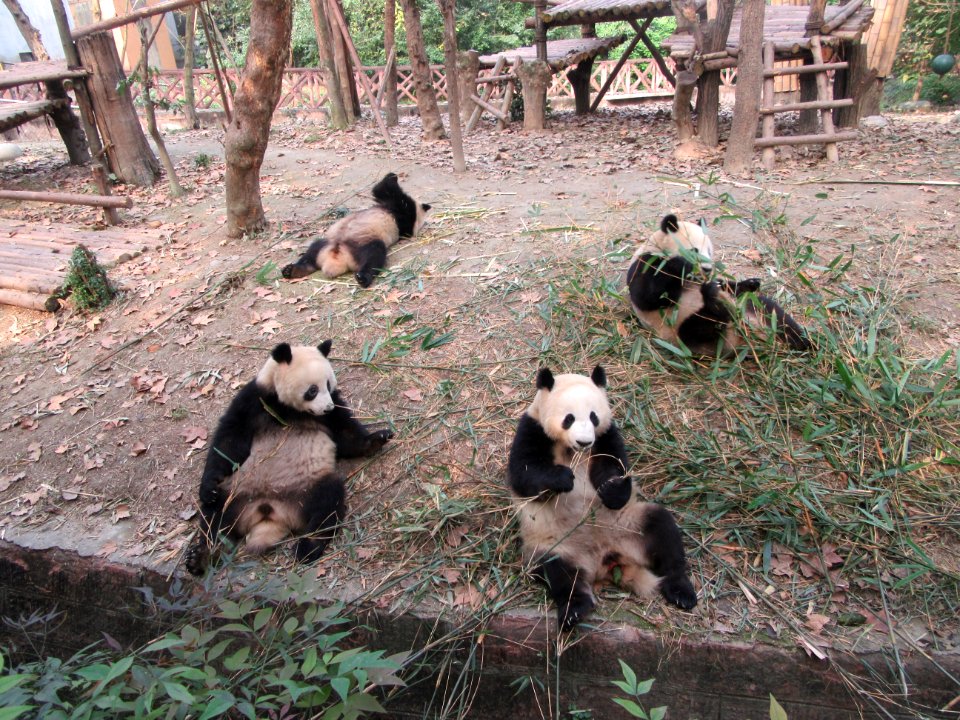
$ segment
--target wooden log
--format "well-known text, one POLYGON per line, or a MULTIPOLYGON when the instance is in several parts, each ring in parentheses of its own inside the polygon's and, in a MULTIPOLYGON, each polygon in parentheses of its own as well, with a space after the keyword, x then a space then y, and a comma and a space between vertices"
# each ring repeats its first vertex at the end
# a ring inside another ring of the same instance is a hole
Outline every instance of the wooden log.
POLYGON ((835 63, 815 63, 808 65, 789 67, 772 68, 765 71, 765 76, 774 77, 784 75, 789 75, 809 73, 818 73, 830 70, 846 69, 848 66, 848 62, 839 62, 835 63))
MULTIPOLYGON (((471 98, 475 103, 475 107, 467 124, 465 129, 468 133, 474 130, 479 120, 483 108, 481 104, 477 103, 472 94, 471 98)), ((495 76, 500 73, 506 60, 503 56, 499 56, 496 61, 492 72, 495 76)), ((492 91, 492 85, 487 84, 482 87, 480 95, 480 99, 485 101, 490 95, 492 91)))
POLYGON ((768 148, 779 146, 786 146, 810 144, 823 144, 857 140, 859 136, 858 132, 853 131, 835 133, 831 135, 822 134, 787 136, 768 138, 758 138, 755 142, 755 147, 768 148))
POLYGON ((492 83, 510 80, 516 80, 516 75, 512 73, 505 74, 478 77, 476 81, 478 83, 492 83))
POLYGON ((169 0, 139 9, 127 14, 118 16, 76 29, 71 32, 71 38, 75 41, 91 35, 104 32, 130 24, 139 20, 200 3, 203 0, 169 0))
POLYGON ((58 292, 65 281, 65 273, 56 274, 35 272, 14 266, 8 266, 0 264, 0 287, 28 292, 52 294, 58 292))
POLYGON ((471 100, 483 109, 489 112, 502 121, 506 119, 505 115, 497 108, 487 102, 482 98, 474 94, 470 96, 471 100))
POLYGON ((738 58, 727 57, 724 59, 716 59, 700 63, 701 71, 709 72, 738 66, 738 58))
MULTIPOLYGON (((764 73, 761 112, 762 119, 761 124, 762 140, 767 141, 775 140, 775 120, 772 113, 766 112, 772 109, 775 103, 775 83, 773 75, 769 74, 773 69, 775 58, 775 46, 773 42, 765 42, 763 50, 763 59, 764 73)), ((766 147, 758 140, 753 143, 755 148, 762 148, 762 161, 765 168, 769 170, 773 169, 775 165, 775 152, 772 145, 766 147)))
MULTIPOLYGON (((112 196, 106 171, 101 164, 95 164, 92 168, 92 175, 101 195, 105 197, 112 196)), ((103 206, 103 212, 106 222, 110 225, 118 225, 120 221, 116 208, 111 206, 103 206)), ((132 206, 132 201, 128 196, 126 200, 130 201, 130 206, 132 206)))
MULTIPOLYGON (((516 86, 516 79, 512 79, 507 80, 500 108, 502 118, 498 120, 498 129, 505 130, 511 119, 510 107, 511 107, 516 86)), ((514 63, 511 69, 511 74, 517 76, 520 67, 523 63, 522 58, 518 56, 514 59, 514 63)))
POLYGON ((42 191, 27 191, 5 190, 0 189, 0 199, 47 202, 63 204, 74 204, 99 207, 120 208, 129 208, 133 206, 133 200, 129 197, 125 197, 83 194, 77 193, 61 193, 42 191))
POLYGON ((58 299, 52 296, 9 289, 0 288, 0 303, 4 304, 38 311, 55 312, 60 309, 60 304, 58 299))
POLYGON ((457 61, 458 65, 459 94, 460 104, 459 112, 461 126, 466 126, 474 110, 475 106, 470 97, 476 93, 479 70, 479 53, 474 50, 466 50, 458 53, 457 61))
POLYGON ((822 110, 828 108, 835 108, 851 106, 855 102, 851 99, 841 99, 839 100, 799 102, 776 105, 774 107, 761 109, 761 114, 774 113, 779 113, 809 110, 822 110))
POLYGON ((634 19, 630 18, 627 21, 637 34, 650 53, 652 57, 657 64, 661 72, 668 80, 672 86, 676 87, 676 79, 672 71, 667 65, 659 49, 655 44, 651 42, 645 31, 652 22, 652 18, 648 18, 641 28, 634 19))
MULTIPOLYGON (((829 83, 825 72, 816 73, 818 100, 822 102, 827 102, 829 97, 829 83)), ((832 137, 835 133, 831 109, 826 108, 821 110, 821 121, 824 134, 832 137)), ((819 38, 815 36, 811 38, 811 47, 813 58, 815 64, 823 64, 823 56, 819 38)), ((829 162, 838 162, 839 156, 835 142, 826 142, 826 154, 829 162)))
POLYGON ((546 129, 546 94, 552 78, 553 73, 547 62, 539 59, 524 63, 514 69, 521 83, 524 106, 524 131, 540 131, 546 129))
POLYGON ((846 21, 851 16, 860 9, 865 0, 852 0, 842 7, 839 12, 828 21, 823 22, 819 29, 820 33, 824 35, 829 35, 846 21))
POLYGON ((677 126, 678 144, 683 144, 693 139, 695 133, 690 105, 690 101, 697 82, 697 75, 687 70, 677 72, 673 110, 674 119, 677 126))
MULTIPOLYGON (((640 40, 641 33, 637 32, 622 54, 616 65, 607 78, 600 90, 595 97, 590 107, 590 113, 594 112, 614 81, 621 69, 640 40)), ((644 27, 650 26, 648 21, 644 27)))

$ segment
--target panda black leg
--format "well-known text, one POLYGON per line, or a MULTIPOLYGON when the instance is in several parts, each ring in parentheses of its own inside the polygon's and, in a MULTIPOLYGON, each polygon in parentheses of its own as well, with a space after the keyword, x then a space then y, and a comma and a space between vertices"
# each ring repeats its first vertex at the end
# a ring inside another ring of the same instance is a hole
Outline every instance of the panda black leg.
POLYGON ((557 607, 559 630, 570 631, 591 612, 595 606, 595 601, 589 585, 584 579, 579 569, 562 558, 554 557, 545 560, 534 572, 547 586, 549 592, 557 607))
POLYGON ((345 487, 342 479, 335 475, 327 475, 314 485, 304 503, 303 511, 306 522, 303 536, 297 542, 295 548, 296 559, 300 562, 314 562, 320 557, 333 537, 346 512, 345 495, 345 487))
POLYGON ((200 519, 198 532, 193 542, 187 551, 184 562, 187 569, 193 576, 202 576, 209 565, 212 544, 216 541, 223 523, 223 504, 222 493, 218 487, 214 487, 215 492, 205 494, 201 487, 201 496, 200 519))
POLYGON ((766 313, 768 320, 771 316, 776 318, 776 330, 781 339, 785 340, 790 348, 801 351, 807 351, 811 349, 812 345, 803 327, 774 300, 764 295, 757 295, 757 301, 762 305, 762 312, 766 313))
POLYGON ((387 255, 387 246, 381 241, 372 241, 358 247, 353 247, 353 254, 358 266, 355 276, 359 285, 365 288, 369 287, 378 273, 386 267, 387 255))
POLYGON ((681 532, 672 515, 663 506, 651 505, 646 515, 643 530, 644 549, 651 571, 661 578, 660 589, 665 599, 684 610, 689 610, 696 606, 697 602, 696 592, 687 574, 687 568, 681 532))
POLYGON ((344 458, 367 457, 376 454, 393 436, 393 432, 388 429, 379 430, 371 432, 355 418, 337 390, 331 394, 335 405, 334 410, 325 416, 327 427, 337 448, 337 457, 344 458))
POLYGON ((327 245, 327 241, 322 238, 313 242, 296 263, 289 264, 282 268, 281 273, 284 278, 289 279, 295 279, 305 277, 317 271, 318 269, 317 261, 320 251, 327 245))
POLYGON ((755 292, 759 290, 761 285, 760 279, 756 278, 750 278, 745 280, 733 281, 725 281, 725 288, 726 290, 736 296, 739 296, 748 292, 755 292))

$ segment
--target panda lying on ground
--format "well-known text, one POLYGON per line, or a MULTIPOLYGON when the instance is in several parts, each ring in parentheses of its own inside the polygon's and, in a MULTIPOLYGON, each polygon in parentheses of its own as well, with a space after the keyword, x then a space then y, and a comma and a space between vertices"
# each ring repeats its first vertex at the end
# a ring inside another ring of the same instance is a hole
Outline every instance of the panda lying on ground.
POLYGON ((620 584, 645 597, 658 589, 667 600, 687 611, 697 604, 697 596, 688 574, 680 530, 670 513, 661 506, 636 500, 632 480, 627 474, 627 454, 607 400, 605 371, 598 365, 589 377, 568 373, 554 377, 549 369, 539 370, 535 400, 521 419, 509 454, 508 481, 518 507, 524 560, 546 584, 557 606, 560 629, 569 631, 595 607, 594 587, 613 581, 616 567, 620 569, 620 584))
MULTIPOLYGON (((759 280, 728 281, 706 278, 712 268, 713 245, 709 237, 698 224, 678 220, 675 215, 666 215, 661 222, 661 227, 636 252, 631 261, 627 276, 631 305, 643 324, 660 338, 672 343, 681 342, 696 354, 705 355, 732 353, 743 340, 735 322, 738 298, 746 293, 756 293, 761 285, 759 280)), ((743 319, 748 327, 759 328, 775 327, 776 334, 794 350, 808 350, 810 343, 803 328, 774 300, 761 294, 754 294, 743 302, 743 319)))
POLYGON ((324 238, 314 241, 296 263, 286 265, 281 271, 284 278, 293 279, 305 277, 320 269, 327 278, 333 278, 352 270, 360 286, 365 288, 371 285, 375 276, 386 266, 387 250, 400 239, 416 237, 424 222, 431 205, 416 202, 399 187, 397 174, 389 173, 373 187, 372 193, 376 206, 344 216, 327 229, 324 238))
POLYGON ((242 388, 221 417, 209 449, 200 486, 200 530, 185 559, 186 568, 194 575, 202 575, 208 564, 211 546, 222 531, 235 541, 244 540, 247 552, 259 555, 292 534, 298 537, 294 551, 299 561, 313 561, 321 555, 345 514, 345 488, 343 480, 335 471, 337 459, 375 455, 393 435, 389 430, 370 431, 354 418, 339 394, 335 375, 327 358, 333 341, 327 340, 318 347, 277 345, 255 379, 242 388))

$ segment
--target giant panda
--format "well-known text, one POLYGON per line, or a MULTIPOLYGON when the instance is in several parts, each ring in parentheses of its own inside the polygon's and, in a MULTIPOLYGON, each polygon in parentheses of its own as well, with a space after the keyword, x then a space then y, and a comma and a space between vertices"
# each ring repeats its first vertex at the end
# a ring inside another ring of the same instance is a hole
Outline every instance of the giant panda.
POLYGON ((680 530, 671 514, 662 506, 640 501, 635 497, 625 447, 608 402, 605 371, 598 365, 589 377, 577 374, 554 375, 547 367, 538 371, 535 399, 520 420, 508 458, 508 482, 518 511, 523 557, 526 565, 543 581, 556 604, 560 630, 570 630, 590 612, 596 604, 594 588, 614 580, 617 567, 620 571, 619 583, 638 595, 647 596, 658 590, 668 602, 688 611, 697 604, 697 595, 689 578, 680 530))
POLYGON ((775 328, 777 336, 795 350, 808 350, 810 342, 803 328, 774 300, 757 292, 760 286, 759 279, 732 281, 708 278, 712 270, 713 247, 711 239, 698 224, 678 220, 675 215, 669 214, 662 219, 659 230, 637 249, 631 261, 627 276, 631 304, 641 323, 662 339, 672 343, 681 342, 694 353, 702 355, 729 354, 743 341, 737 323, 739 298, 748 293, 742 304, 743 320, 748 328, 775 328))
POLYGON ((375 276, 386 266, 387 250, 400 239, 415 237, 422 227, 431 205, 414 201, 399 185, 397 174, 389 173, 371 189, 376 204, 370 208, 347 215, 330 226, 322 239, 314 241, 297 262, 285 266, 281 271, 284 278, 293 279, 305 277, 319 270, 328 278, 333 278, 352 270, 360 286, 365 288, 371 285, 375 276))
POLYGON ((184 560, 187 568, 193 575, 202 575, 207 566, 211 547, 221 531, 234 541, 244 540, 246 552, 259 555, 291 535, 296 536, 295 554, 298 561, 313 561, 321 555, 345 515, 345 485, 336 471, 336 459, 374 455, 393 436, 389 430, 370 431, 353 417, 340 395, 334 372, 328 357, 333 341, 327 340, 317 347, 278 344, 255 377, 238 392, 217 425, 206 459, 199 490, 200 529, 184 560))

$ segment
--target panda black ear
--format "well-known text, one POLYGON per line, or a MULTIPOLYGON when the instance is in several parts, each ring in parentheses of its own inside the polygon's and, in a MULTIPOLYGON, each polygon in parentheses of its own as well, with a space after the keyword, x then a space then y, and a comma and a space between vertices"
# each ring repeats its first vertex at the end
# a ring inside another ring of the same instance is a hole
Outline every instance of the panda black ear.
POLYGON ((318 349, 324 357, 328 357, 332 346, 332 339, 328 339, 321 343, 318 347, 318 349))
POLYGON ((276 346, 271 353, 272 357, 277 363, 288 364, 292 361, 292 351, 290 345, 287 343, 281 343, 276 346))
POLYGON ((422 203, 421 204, 421 208, 423 212, 426 212, 430 210, 432 206, 430 204, 422 203))
POLYGON ((549 368, 543 368, 538 372, 537 379, 537 388, 540 389, 552 390, 554 386, 554 377, 549 368))
POLYGON ((598 365, 592 370, 591 379, 597 387, 606 387, 607 381, 606 373, 603 367, 598 365))
POLYGON ((668 214, 662 219, 660 227, 662 232, 669 233, 677 232, 679 228, 679 222, 677 216, 673 214, 668 214))

